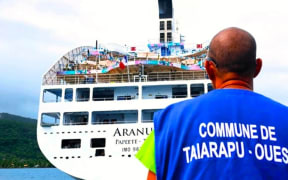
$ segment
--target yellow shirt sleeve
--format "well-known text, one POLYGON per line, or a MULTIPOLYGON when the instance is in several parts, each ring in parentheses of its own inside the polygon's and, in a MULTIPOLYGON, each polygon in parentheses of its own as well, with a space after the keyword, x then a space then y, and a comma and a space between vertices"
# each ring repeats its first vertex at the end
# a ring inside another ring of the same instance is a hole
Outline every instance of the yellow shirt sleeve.
POLYGON ((144 142, 140 149, 135 156, 143 165, 151 171, 156 174, 156 169, 155 152, 155 140, 154 131, 152 131, 144 142))

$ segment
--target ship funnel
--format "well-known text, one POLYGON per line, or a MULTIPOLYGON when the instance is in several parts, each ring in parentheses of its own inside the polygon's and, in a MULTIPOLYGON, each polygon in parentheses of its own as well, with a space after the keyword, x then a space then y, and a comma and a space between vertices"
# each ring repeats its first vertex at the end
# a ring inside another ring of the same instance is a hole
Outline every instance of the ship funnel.
POLYGON ((178 32, 178 25, 175 20, 174 16, 173 5, 172 0, 158 0, 159 12, 159 21, 160 25, 159 42, 161 43, 180 42, 180 35, 178 32))
POLYGON ((169 18, 173 18, 173 11, 172 0, 158 0, 159 12, 159 19, 169 18))

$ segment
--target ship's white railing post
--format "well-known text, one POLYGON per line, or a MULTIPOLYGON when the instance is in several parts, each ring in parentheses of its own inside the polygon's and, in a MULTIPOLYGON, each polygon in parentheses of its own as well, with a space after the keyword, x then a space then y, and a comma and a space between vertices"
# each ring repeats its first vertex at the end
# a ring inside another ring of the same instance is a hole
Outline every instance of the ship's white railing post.
POLYGON ((90 89, 89 96, 89 101, 93 101, 93 86, 92 88, 88 88, 90 89))
POLYGON ((76 88, 75 87, 71 88, 73 89, 72 93, 73 91, 72 98, 72 102, 75 102, 76 100, 76 88))
MULTIPOLYGON (((139 85, 138 88, 138 100, 140 101, 139 104, 143 104, 141 103, 142 99, 142 85, 139 85)), ((142 116, 142 109, 140 109, 138 113, 138 123, 141 123, 142 119, 141 120, 142 116)))
POLYGON ((61 99, 61 103, 65 102, 65 94, 66 88, 62 88, 61 97, 62 95, 61 99))
POLYGON ((208 93, 208 83, 204 83, 204 93, 208 93))
POLYGON ((188 82, 187 84, 187 97, 190 98, 191 96, 191 90, 190 86, 191 86, 188 82))

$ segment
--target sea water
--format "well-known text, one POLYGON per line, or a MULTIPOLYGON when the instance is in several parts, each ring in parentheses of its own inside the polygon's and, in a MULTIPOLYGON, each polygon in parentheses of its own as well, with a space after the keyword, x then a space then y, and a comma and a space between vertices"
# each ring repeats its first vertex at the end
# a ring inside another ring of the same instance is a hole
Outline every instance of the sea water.
POLYGON ((55 168, 25 168, 15 169, 11 168, 9 169, 0 169, 0 180, 74 180, 72 177, 59 170, 55 168))

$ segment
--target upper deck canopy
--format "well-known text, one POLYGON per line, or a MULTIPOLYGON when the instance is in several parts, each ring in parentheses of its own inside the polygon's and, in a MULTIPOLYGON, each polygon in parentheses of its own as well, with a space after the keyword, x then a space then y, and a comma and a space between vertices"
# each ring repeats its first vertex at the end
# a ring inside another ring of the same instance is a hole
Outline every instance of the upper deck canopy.
MULTIPOLYGON (((121 82, 148 81, 178 80, 201 79, 207 78, 205 70, 204 72, 203 61, 207 52, 207 48, 196 50, 190 52, 183 49, 176 49, 178 54, 173 56, 161 56, 158 50, 166 46, 165 44, 151 49, 151 45, 148 45, 150 52, 136 51, 127 51, 128 47, 113 44, 104 46, 97 49, 91 46, 81 46, 70 51, 60 58, 49 70, 43 77, 43 85, 69 84, 92 83, 106 83, 121 82)), ((178 46, 170 43, 167 47, 176 47, 178 46)))

